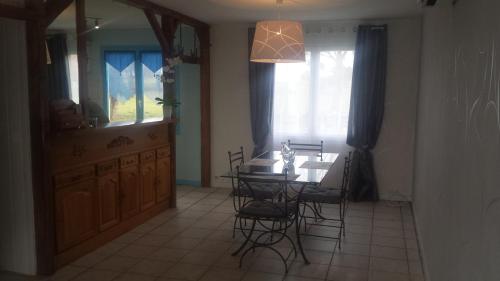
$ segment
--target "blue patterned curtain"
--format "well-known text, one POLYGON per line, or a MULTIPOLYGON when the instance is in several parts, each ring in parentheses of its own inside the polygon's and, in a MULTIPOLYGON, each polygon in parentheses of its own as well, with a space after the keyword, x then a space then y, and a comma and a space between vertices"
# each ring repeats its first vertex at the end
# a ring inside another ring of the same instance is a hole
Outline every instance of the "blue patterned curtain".
POLYGON ((158 72, 162 67, 163 65, 161 52, 146 52, 142 54, 142 64, 144 65, 150 70, 154 73, 158 72))
POLYGON ((106 52, 105 55, 105 61, 121 73, 124 70, 131 64, 135 61, 135 58, 134 53, 126 52, 106 52))

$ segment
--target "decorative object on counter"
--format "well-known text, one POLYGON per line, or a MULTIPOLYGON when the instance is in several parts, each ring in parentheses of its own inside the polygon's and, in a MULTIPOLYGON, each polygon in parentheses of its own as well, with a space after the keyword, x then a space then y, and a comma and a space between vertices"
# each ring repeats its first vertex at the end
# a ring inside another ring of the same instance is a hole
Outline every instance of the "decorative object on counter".
POLYGON ((97 128, 98 124, 98 117, 91 117, 89 118, 88 119, 88 124, 89 128, 97 128))
POLYGON ((164 99, 158 97, 154 99, 156 100, 158 105, 163 105, 164 117, 166 119, 171 119, 172 117, 172 115, 173 109, 177 108, 180 104, 180 102, 177 102, 175 98, 170 98, 168 97, 164 99))
POLYGON ((175 82, 175 66, 181 64, 182 60, 180 56, 173 56, 175 57, 168 58, 167 57, 165 66, 163 66, 162 70, 163 70, 161 74, 156 74, 154 75, 157 79, 163 83, 171 84, 175 82))
POLYGON ((97 118, 97 124, 95 125, 102 125, 106 124, 110 122, 109 118, 107 114, 103 109, 102 106, 95 102, 89 98, 84 98, 81 102, 83 105, 85 109, 87 116, 89 116, 97 118))
POLYGON ((295 150, 291 149, 286 142, 282 142, 281 154, 285 165, 285 167, 292 166, 293 166, 295 159, 295 150))
POLYGON ((51 122, 53 127, 56 131, 86 128, 87 124, 86 125, 85 119, 81 111, 81 107, 72 101, 68 99, 60 99, 51 102, 50 109, 51 122))

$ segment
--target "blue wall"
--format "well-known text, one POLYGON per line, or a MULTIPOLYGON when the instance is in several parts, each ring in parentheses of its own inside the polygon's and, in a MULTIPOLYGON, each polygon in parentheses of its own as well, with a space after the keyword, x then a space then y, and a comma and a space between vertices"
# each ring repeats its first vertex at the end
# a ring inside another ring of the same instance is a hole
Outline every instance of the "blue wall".
POLYGON ((185 64, 180 65, 177 70, 176 77, 176 94, 181 104, 179 108, 179 124, 176 141, 176 172, 178 184, 184 184, 197 186, 201 186, 201 124, 200 101, 200 66, 197 64, 185 64))

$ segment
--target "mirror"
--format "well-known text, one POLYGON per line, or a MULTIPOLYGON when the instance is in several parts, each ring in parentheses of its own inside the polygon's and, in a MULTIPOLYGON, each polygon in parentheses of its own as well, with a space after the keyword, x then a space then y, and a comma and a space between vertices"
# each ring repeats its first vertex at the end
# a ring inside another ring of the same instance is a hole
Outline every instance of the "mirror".
POLYGON ((161 47, 142 10, 117 2, 109 0, 87 0, 85 13, 90 31, 86 35, 87 41, 88 63, 88 80, 89 84, 88 97, 91 102, 103 108, 110 122, 127 122, 150 119, 163 119, 163 107, 157 104, 156 98, 163 98, 163 85, 161 78, 163 62, 161 47))
POLYGON ((52 126, 55 131, 87 127, 86 119, 83 114, 80 99, 80 85, 79 72, 79 68, 77 46, 76 13, 76 4, 72 2, 48 27, 46 33, 46 41, 48 89, 48 101, 49 99, 52 126))
POLYGON ((78 70, 77 47, 76 20, 76 5, 73 3, 56 18, 47 28, 46 37, 47 64, 49 88, 49 100, 52 101, 60 99, 69 99, 79 105, 79 91, 78 70))

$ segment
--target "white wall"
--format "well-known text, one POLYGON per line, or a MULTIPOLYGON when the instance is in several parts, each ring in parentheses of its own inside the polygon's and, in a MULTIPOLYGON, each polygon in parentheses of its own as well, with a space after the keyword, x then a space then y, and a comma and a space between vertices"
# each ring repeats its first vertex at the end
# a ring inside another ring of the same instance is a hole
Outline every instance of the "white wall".
MULTIPOLYGON (((381 195, 383 199, 411 200, 411 189, 413 177, 413 154, 418 86, 420 43, 420 19, 415 17, 410 19, 397 19, 369 21, 378 24, 385 23, 389 24, 389 48, 386 102, 386 113, 384 123, 377 147, 374 152, 376 164, 376 171, 381 195)), ((241 144, 249 155, 253 148, 251 136, 249 102, 247 29, 249 25, 227 23, 212 26, 212 49, 212 186, 229 186, 229 182, 217 177, 228 170, 227 150, 237 150, 241 144)))
POLYGON ((459 1, 453 8, 450 0, 438 1, 437 7, 426 9, 423 22, 422 69, 419 101, 414 192, 414 210, 428 281, 469 281, 474 280, 491 281, 500 279, 500 105, 500 44, 500 19, 498 15, 500 0, 459 1))
POLYGON ((27 81, 25 27, 25 22, 0 18, 0 130, 1 134, 0 143, 0 155, 2 155, 2 165, 0 172, 0 269, 28 274, 35 274, 36 270, 33 202, 31 174, 30 139, 29 107, 27 81))
POLYGON ((212 186, 230 186, 229 182, 217 177, 228 171, 228 150, 238 150, 240 146, 244 147, 246 155, 251 155, 253 148, 251 133, 249 97, 247 32, 249 25, 241 24, 223 24, 211 26, 211 88, 211 108, 212 118, 211 122, 212 186))
POLYGON ((376 146, 373 152, 374 156, 376 176, 379 186, 380 198, 388 200, 394 200, 411 201, 412 197, 413 167, 418 87, 419 79, 421 22, 419 18, 410 19, 384 20, 376 22, 388 24, 388 64, 386 86, 385 114, 380 135, 376 146))

